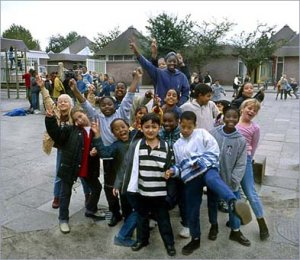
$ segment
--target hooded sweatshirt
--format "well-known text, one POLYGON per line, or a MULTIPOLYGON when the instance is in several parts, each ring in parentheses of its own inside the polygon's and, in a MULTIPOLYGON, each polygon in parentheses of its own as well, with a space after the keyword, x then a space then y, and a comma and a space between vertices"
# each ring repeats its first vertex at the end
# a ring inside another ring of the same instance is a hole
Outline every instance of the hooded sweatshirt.
POLYGON ((190 86, 187 77, 181 72, 177 68, 173 73, 166 68, 164 69, 160 69, 156 67, 149 61, 144 57, 141 54, 137 59, 141 65, 148 73, 153 81, 156 94, 161 98, 161 102, 164 103, 164 99, 168 90, 171 89, 175 89, 180 95, 180 99, 178 105, 179 106, 186 102, 189 98, 190 86))
POLYGON ((215 138, 220 148, 219 167, 221 177, 226 184, 233 190, 231 191, 236 191, 239 189, 240 183, 245 173, 246 167, 247 155, 246 140, 237 130, 232 133, 228 134, 224 132, 224 126, 222 125, 215 128, 210 131, 211 135, 215 138))

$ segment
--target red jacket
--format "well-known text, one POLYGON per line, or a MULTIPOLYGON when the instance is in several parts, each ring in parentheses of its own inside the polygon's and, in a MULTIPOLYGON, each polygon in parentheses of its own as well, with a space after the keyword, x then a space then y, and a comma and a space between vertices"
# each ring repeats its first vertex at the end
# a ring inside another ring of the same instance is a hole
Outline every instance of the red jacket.
POLYGON ((30 81, 31 76, 30 73, 24 73, 26 74, 22 75, 22 78, 25 79, 25 85, 27 89, 30 89, 31 82, 30 81))

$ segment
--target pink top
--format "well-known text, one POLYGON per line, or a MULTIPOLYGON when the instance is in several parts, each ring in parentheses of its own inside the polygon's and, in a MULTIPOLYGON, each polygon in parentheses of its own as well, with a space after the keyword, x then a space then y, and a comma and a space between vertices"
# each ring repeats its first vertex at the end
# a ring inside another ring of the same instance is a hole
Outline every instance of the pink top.
POLYGON ((250 126, 246 127, 242 125, 241 126, 239 122, 236 126, 236 127, 241 134, 245 137, 247 145, 247 154, 252 156, 253 157, 257 148, 260 136, 260 130, 259 125, 253 122, 251 122, 250 126))

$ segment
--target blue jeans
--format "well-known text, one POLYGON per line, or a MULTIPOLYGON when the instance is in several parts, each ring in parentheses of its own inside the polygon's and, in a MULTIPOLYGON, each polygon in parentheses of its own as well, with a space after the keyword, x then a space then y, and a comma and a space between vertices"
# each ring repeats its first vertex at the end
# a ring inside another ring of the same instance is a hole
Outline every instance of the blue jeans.
MULTIPOLYGON (((61 149, 57 149, 56 164, 56 171, 54 185, 54 197, 60 197, 61 183, 61 178, 58 177, 58 172, 61 161, 62 152, 61 149)), ((91 190, 83 178, 80 178, 83 188, 84 194, 92 193, 91 192, 91 190)))
POLYGON ((32 107, 34 110, 39 109, 39 92, 33 91, 31 91, 31 99, 32 107))
POLYGON ((217 169, 215 168, 211 168, 206 172, 202 175, 195 178, 189 181, 185 184, 185 188, 186 208, 189 230, 190 228, 190 233, 193 239, 200 238, 201 234, 200 227, 200 218, 199 220, 200 212, 200 208, 202 201, 203 187, 206 186, 219 197, 223 199, 228 203, 237 199, 233 193, 230 189, 224 182, 221 178, 217 169))
POLYGON ((123 225, 122 226, 117 235, 117 237, 118 237, 123 240, 127 239, 131 239, 135 228, 136 228, 137 224, 138 216, 137 210, 136 212, 137 207, 136 202, 137 204, 136 198, 136 194, 134 193, 128 193, 127 191, 126 196, 126 197, 129 203, 132 208, 132 210, 131 212, 124 221, 123 225))
POLYGON ((61 160, 61 156, 62 152, 60 149, 57 149, 56 164, 56 169, 54 185, 54 197, 58 197, 60 196, 61 184, 61 179, 57 176, 61 160))
MULTIPOLYGON (((231 229, 234 230, 240 229, 241 222, 239 218, 231 211, 229 211, 229 221, 231 229)), ((235 192, 233 192, 237 199, 238 199, 242 198, 240 196, 240 192, 239 190, 235 192)))
POLYGON ((256 217, 256 218, 260 218, 263 217, 263 207, 260 199, 256 191, 254 181, 253 173, 252 160, 252 156, 248 155, 247 158, 246 172, 241 182, 241 186, 244 193, 247 198, 256 217))

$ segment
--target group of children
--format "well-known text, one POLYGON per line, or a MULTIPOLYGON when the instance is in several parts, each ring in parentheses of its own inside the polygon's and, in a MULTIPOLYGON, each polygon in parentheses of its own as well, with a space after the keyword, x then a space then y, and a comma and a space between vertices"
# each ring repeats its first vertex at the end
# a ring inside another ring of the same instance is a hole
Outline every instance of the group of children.
POLYGON ((150 110, 145 106, 138 107, 135 111, 135 119, 130 127, 130 114, 134 96, 143 71, 138 68, 133 74, 133 80, 118 109, 116 109, 113 98, 107 95, 99 99, 100 114, 78 90, 75 79, 70 80, 70 87, 82 108, 75 107, 69 112, 73 123, 62 127, 57 123, 58 115, 53 110, 53 106, 47 106, 46 125, 47 132, 60 149, 61 156, 58 166, 58 174, 62 181, 60 195, 59 218, 60 230, 64 233, 70 233, 69 218, 69 207, 73 183, 79 176, 88 187, 90 196, 86 206, 85 216, 104 221, 105 217, 97 208, 102 186, 99 181, 99 158, 103 158, 104 172, 104 189, 112 216, 111 226, 115 225, 124 217, 124 222, 114 240, 115 245, 131 247, 133 251, 137 251, 148 245, 150 235, 149 216, 153 216, 156 221, 168 255, 174 256, 176 252, 173 232, 169 212, 178 203, 182 226, 188 231, 187 237, 191 237, 191 241, 182 248, 182 254, 189 255, 200 246, 201 233, 200 226, 200 209, 204 187, 207 186, 209 221, 211 225, 208 238, 215 241, 218 233, 217 210, 218 199, 222 199, 228 204, 230 234, 229 239, 250 247, 250 241, 240 232, 240 225, 249 223, 252 219, 250 209, 247 203, 240 200, 240 188, 244 192, 257 219, 262 241, 270 235, 265 221, 262 204, 255 190, 252 166, 252 162, 259 138, 259 126, 252 121, 260 108, 260 103, 255 99, 248 97, 242 103, 239 110, 233 106, 227 106, 222 112, 222 120, 217 121, 220 111, 211 100, 212 88, 201 83, 194 88, 194 99, 178 107, 180 97, 177 91, 173 89, 167 90, 163 105, 159 107, 159 102, 150 110), (136 241, 132 234, 137 229, 136 241))

